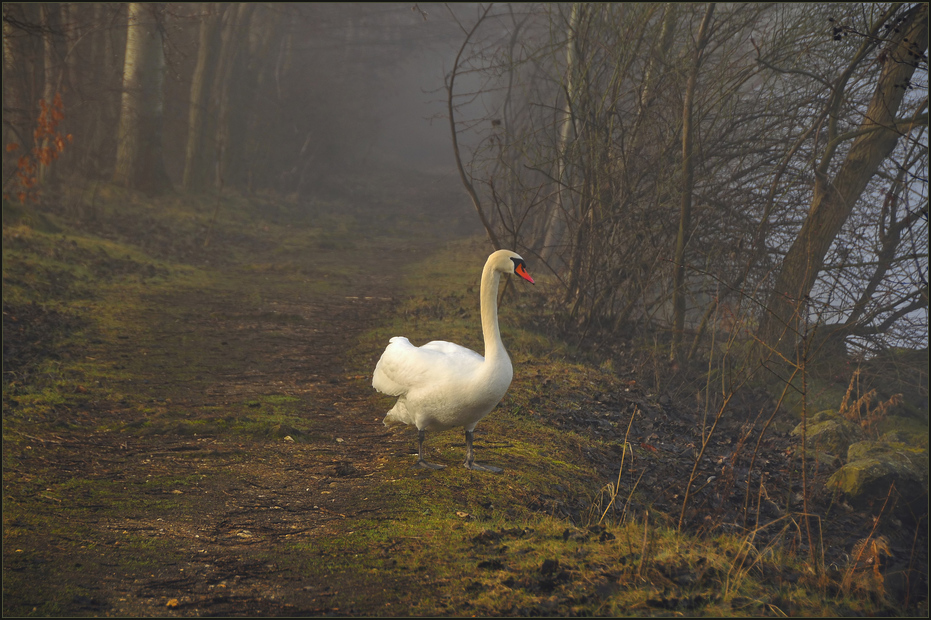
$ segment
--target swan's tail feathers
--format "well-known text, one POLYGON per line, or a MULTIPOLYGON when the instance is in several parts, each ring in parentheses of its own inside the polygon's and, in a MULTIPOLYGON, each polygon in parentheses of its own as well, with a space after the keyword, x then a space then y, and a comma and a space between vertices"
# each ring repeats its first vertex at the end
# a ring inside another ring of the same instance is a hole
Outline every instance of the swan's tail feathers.
POLYGON ((384 426, 405 425, 414 423, 402 398, 395 405, 386 415, 383 421, 384 426))
POLYGON ((384 370, 380 361, 373 375, 372 386, 381 393, 393 396, 399 396, 405 393, 405 387, 397 382, 392 380, 384 370))

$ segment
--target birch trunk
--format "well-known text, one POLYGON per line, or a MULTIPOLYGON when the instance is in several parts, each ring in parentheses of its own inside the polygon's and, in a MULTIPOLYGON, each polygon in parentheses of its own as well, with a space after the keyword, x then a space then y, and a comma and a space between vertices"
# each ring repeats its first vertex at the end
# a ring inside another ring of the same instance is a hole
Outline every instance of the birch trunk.
POLYGON ((164 57, 162 37, 158 22, 158 12, 161 8, 159 4, 130 3, 128 7, 127 36, 123 75, 123 82, 114 183, 152 194, 159 194, 171 185, 163 162, 162 136, 164 57))
POLYGON ((558 184, 556 204, 551 207, 547 218, 546 233, 541 254, 545 262, 549 262, 565 235, 566 219, 572 208, 572 200, 569 186, 571 182, 568 150, 572 139, 576 137, 573 115, 577 86, 575 77, 578 71, 578 47, 577 35, 581 20, 582 9, 580 3, 574 3, 572 6, 566 44, 566 66, 565 89, 566 100, 560 116, 559 131, 557 146, 557 171, 556 176, 558 184))

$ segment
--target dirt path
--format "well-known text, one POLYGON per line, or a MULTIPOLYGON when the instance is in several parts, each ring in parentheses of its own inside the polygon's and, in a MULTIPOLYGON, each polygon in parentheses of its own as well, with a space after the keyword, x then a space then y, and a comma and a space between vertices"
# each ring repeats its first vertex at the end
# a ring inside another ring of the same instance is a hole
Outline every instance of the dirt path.
POLYGON ((389 309, 398 267, 411 253, 371 262, 364 276, 345 280, 323 292, 291 283, 283 274, 271 272, 250 278, 238 274, 235 289, 194 291, 153 298, 133 319, 136 333, 112 334, 94 355, 110 355, 115 368, 132 367, 125 380, 110 381, 115 392, 138 395, 139 402, 90 401, 78 415, 91 431, 32 438, 17 466, 7 473, 7 499, 40 518, 6 524, 23 534, 44 518, 60 519, 64 527, 35 535, 4 552, 9 570, 46 583, 26 593, 4 589, 5 608, 20 614, 48 603, 41 598, 57 590, 61 614, 152 615, 273 615, 337 613, 379 613, 385 610, 384 584, 345 575, 328 579, 326 539, 363 518, 381 518, 372 475, 392 452, 409 450, 409 437, 387 434, 369 377, 348 375, 346 354, 363 330, 369 329, 389 309), (305 419, 302 430, 286 420, 305 419), (98 430, 109 419, 116 430, 98 430), (285 422, 267 422, 277 415, 285 422))

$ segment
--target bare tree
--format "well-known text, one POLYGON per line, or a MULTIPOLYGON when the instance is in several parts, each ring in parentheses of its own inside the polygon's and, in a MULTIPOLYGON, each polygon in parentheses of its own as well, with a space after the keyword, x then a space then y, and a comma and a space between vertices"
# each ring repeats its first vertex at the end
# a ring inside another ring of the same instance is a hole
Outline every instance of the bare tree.
POLYGON ((483 10, 470 29, 462 27, 465 34, 463 42, 456 55, 452 69, 446 77, 445 85, 447 97, 447 112, 452 142, 453 151, 460 179, 469 196, 491 244, 495 250, 500 249, 501 245, 496 233, 489 220, 476 190, 465 170, 459 145, 458 131, 455 112, 456 108, 454 103, 456 78, 460 70, 460 64, 464 51, 469 45, 476 31, 486 19, 493 5, 489 3, 483 10))
POLYGON ((542 258, 547 261, 551 260, 555 249, 562 244, 565 231, 565 219, 562 215, 572 210, 572 198, 570 194, 570 184, 571 164, 568 151, 571 141, 576 135, 576 124, 573 118, 573 106, 577 100, 578 81, 580 75, 578 53, 578 37, 584 9, 582 3, 573 3, 567 28, 565 46, 565 98, 558 123, 558 139, 556 149, 557 166, 556 175, 557 182, 556 193, 557 199, 546 217, 546 226, 542 249, 542 258))
POLYGON ((803 310, 822 269, 828 251, 880 166, 893 152, 901 137, 917 125, 927 123, 926 99, 925 113, 897 119, 912 76, 921 62, 925 62, 928 45, 928 4, 922 2, 904 10, 895 4, 871 23, 858 50, 846 67, 831 85, 831 95, 818 121, 827 123, 826 143, 818 155, 819 161, 814 173, 815 181, 808 213, 778 272, 759 331, 760 340, 767 346, 792 360, 802 323, 808 319, 803 310), (839 120, 855 72, 871 60, 877 67, 872 98, 858 127, 850 131, 840 131, 839 120), (871 53, 881 46, 881 52, 874 58, 871 53))
POLYGON ((123 73, 123 87, 114 182, 150 193, 159 193, 171 185, 164 165, 162 145, 163 88, 165 60, 159 14, 163 7, 159 4, 129 3, 127 20, 127 40, 123 73))
POLYGON ((201 11, 196 64, 191 82, 187 140, 182 184, 186 190, 202 187, 206 176, 206 158, 205 151, 208 145, 207 131, 206 127, 210 113, 209 99, 216 66, 222 16, 227 9, 227 3, 203 3, 199 6, 201 11))
POLYGON ((692 204, 694 185, 695 166, 693 148, 695 130, 693 126, 694 101, 700 67, 711 33, 711 23, 714 13, 715 3, 708 3, 706 11, 702 19, 691 60, 683 102, 682 123, 682 182, 679 225, 673 262, 673 307, 674 317, 672 354, 679 357, 679 349, 685 324, 686 301, 685 276, 686 246, 692 233, 692 204))
POLYGON ((34 6, 12 3, 4 3, 2 8, 3 12, 3 138, 4 147, 12 142, 20 145, 27 151, 31 146, 31 134, 25 129, 35 120, 33 92, 30 85, 34 78, 34 71, 30 70, 35 63, 30 51, 33 41, 33 35, 42 31, 37 14, 34 18, 26 13, 34 6))
MULTIPOLYGON (((715 186, 704 179, 697 185, 684 173, 734 167, 736 150, 722 138, 705 139, 716 134, 701 127, 725 124, 719 107, 742 96, 741 88, 755 71, 746 36, 762 9, 739 5, 726 11, 714 38, 709 15, 701 42, 677 36, 689 32, 695 16, 701 24, 702 12, 677 6, 639 5, 553 8, 539 15, 537 21, 548 20, 549 28, 526 26, 523 48, 540 49, 526 53, 525 68, 507 72, 527 80, 520 88, 541 98, 523 102, 522 122, 505 122, 507 130, 488 137, 495 155, 473 165, 500 184, 503 172, 514 176, 509 186, 523 185, 528 209, 537 206, 535 211, 511 221, 521 223, 520 242, 526 247, 541 248, 541 256, 562 279, 564 319, 585 329, 594 325, 617 328, 632 316, 644 322, 674 317, 667 306, 678 281, 680 318, 684 320, 686 298, 695 294, 685 286, 686 242, 691 236, 691 209, 682 207, 697 191, 713 205, 708 193, 715 186), (682 58, 702 58, 709 53, 714 67, 700 83, 698 65, 692 73, 690 103, 680 85, 689 83, 689 72, 681 73, 682 58), (674 262, 678 218, 686 214, 679 257, 674 262), (694 109, 695 126, 682 132, 683 110, 694 109), (694 143, 704 158, 688 158, 681 155, 694 143), (500 150, 511 151, 514 163, 502 168, 500 150), (670 265, 683 265, 676 278, 670 265)), ((489 63, 490 70, 514 66, 514 54, 489 63)), ((703 253, 713 242, 707 234, 690 252, 703 253)), ((707 204, 697 216, 709 218, 707 204)))
POLYGON ((487 105, 488 115, 467 122, 481 137, 464 169, 479 201, 487 198, 494 208, 483 224, 544 259, 562 285, 557 318, 582 338, 594 330, 618 330, 634 322, 650 329, 669 330, 677 354, 684 335, 694 329, 690 359, 722 309, 750 327, 763 320, 759 333, 788 321, 779 308, 780 300, 796 301, 817 286, 819 312, 840 315, 836 337, 867 334, 912 320, 909 313, 926 305, 926 256, 905 247, 926 245, 925 202, 927 178, 918 172, 926 165, 926 65, 916 5, 826 5, 818 7, 738 3, 727 5, 548 5, 529 9, 520 23, 519 41, 512 8, 490 12, 486 20, 506 35, 470 35, 472 46, 461 53, 472 71, 484 70, 484 90, 470 94, 487 105), (862 205, 861 229, 824 226, 833 199, 852 190, 849 198, 862 205), (865 93, 880 72, 882 92, 914 88, 905 108, 899 99, 865 93), (867 207, 878 191, 898 196, 883 210, 867 207), (802 281, 792 262, 821 256, 802 281), (873 12, 871 27, 833 25, 828 18, 851 22, 873 12), (918 44, 895 57, 892 34, 918 44), (811 235, 817 229, 822 245, 815 254, 800 251, 811 235), (857 262, 840 252, 840 245, 862 249, 857 262), (869 151, 879 177, 860 166, 869 151), (876 236, 870 248, 855 240, 864 238, 864 226, 876 236), (806 290, 787 293, 788 279, 806 290), (911 156, 895 145, 914 144, 911 156), (910 84, 916 64, 923 77, 910 84), (807 162, 819 160, 813 175, 807 162))
MULTIPOLYGON (((53 33, 60 28, 59 6, 55 3, 41 3, 40 8, 40 20, 46 35, 42 37, 43 49, 43 85, 41 106, 47 115, 52 108, 57 93, 60 97, 58 89, 59 77, 61 73, 56 51, 53 33)), ((48 184, 51 180, 51 170, 50 163, 47 158, 40 158, 38 162, 38 180, 40 184, 48 184)), ((44 136, 38 146, 41 152, 50 152, 49 136, 44 136)))
POLYGON ((233 153, 231 146, 233 131, 233 108, 235 104, 231 95, 237 75, 234 71, 245 43, 251 17, 256 7, 255 3, 237 3, 231 7, 221 33, 220 48, 212 95, 216 106, 217 121, 215 140, 216 148, 215 187, 222 187, 227 176, 227 169, 233 153))

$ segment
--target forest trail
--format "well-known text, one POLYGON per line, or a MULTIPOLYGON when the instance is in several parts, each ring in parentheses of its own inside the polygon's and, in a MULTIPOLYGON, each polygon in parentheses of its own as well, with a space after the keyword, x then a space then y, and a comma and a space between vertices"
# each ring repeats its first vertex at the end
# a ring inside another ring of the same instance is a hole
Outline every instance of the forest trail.
MULTIPOLYGON (((43 515, 67 524, 61 531, 41 532, 5 552, 10 571, 48 582, 38 591, 76 592, 60 601, 60 615, 299 615, 329 613, 389 614, 397 597, 382 592, 393 584, 374 582, 366 575, 328 575, 328 541, 351 532, 360 519, 389 519, 373 486, 373 474, 391 455, 409 453, 414 437, 390 432, 380 423, 384 413, 367 375, 348 374, 346 354, 358 337, 389 310, 405 253, 371 249, 341 253, 331 264, 370 259, 357 277, 332 277, 339 282, 325 288, 296 284, 289 270, 272 268, 251 277, 237 272, 220 289, 183 291, 146 300, 145 309, 129 319, 136 333, 111 335, 96 351, 117 367, 132 367, 124 383, 109 385, 116 393, 137 395, 138 402, 93 402, 77 413, 88 431, 32 438, 15 467, 7 473, 7 500, 35 515, 43 515), (274 419, 303 418, 302 430, 274 419), (110 420, 113 431, 100 430, 110 420), (61 492, 44 493, 41 485, 61 492)), ((44 600, 17 600, 24 594, 4 588, 5 608, 24 614, 49 603, 44 600)), ((29 530, 33 524, 21 520, 8 525, 29 530)))
MULTIPOLYGON (((4 239, 40 255, 83 261, 97 278, 77 284, 49 269, 40 273, 46 294, 80 302, 81 289, 129 273, 126 288, 101 300, 100 321, 61 344, 28 336, 72 320, 40 304, 4 305, 4 367, 25 378, 50 371, 26 359, 26 354, 60 363, 60 377, 84 377, 81 383, 55 385, 61 394, 44 394, 47 409, 29 408, 27 388, 4 400, 4 611, 5 615, 220 616, 355 615, 595 615, 636 605, 638 612, 764 613, 770 604, 788 613, 821 607, 794 601, 784 590, 816 591, 815 578, 775 554, 758 562, 765 595, 723 597, 734 556, 720 535, 750 536, 755 547, 805 551, 800 528, 789 526, 802 506, 794 437, 772 428, 752 451, 760 427, 761 395, 736 403, 694 469, 702 428, 694 406, 649 393, 621 369, 611 374, 549 354, 554 342, 517 329, 507 335, 515 365, 515 381, 501 406, 476 429, 479 457, 506 470, 498 476, 459 467, 464 442, 456 431, 434 435, 428 447, 447 468, 436 472, 413 468, 417 437, 411 428, 387 429, 381 421, 392 400, 371 389, 371 371, 394 329, 422 342, 431 328, 460 341, 478 327, 476 291, 465 285, 450 297, 437 280, 482 256, 478 245, 447 246, 427 232, 441 228, 435 220, 411 218, 424 228, 390 221, 367 203, 355 232, 344 220, 302 227, 294 222, 216 237, 208 267, 158 285, 161 268, 56 236, 51 251, 29 235, 4 239), (685 526, 712 542, 671 547, 645 538, 673 530, 689 475, 696 479, 685 526), (621 494, 609 505, 606 490, 616 481, 621 494), (747 486, 750 456, 757 458, 752 487, 747 486), (396 235, 379 236, 390 222, 396 235)), ((835 581, 848 549, 874 532, 869 513, 841 512, 823 492, 809 508, 832 519, 819 541, 835 581)), ((187 261, 199 244, 176 243, 174 230, 129 217, 111 220, 133 247, 171 251, 187 261)), ((912 527, 886 533, 895 560, 926 566, 926 553, 914 551, 912 527)), ((11 284, 27 277, 11 267, 3 275, 11 284)), ((509 327, 521 308, 507 305, 509 327)), ((819 486, 831 470, 819 468, 819 486)))

